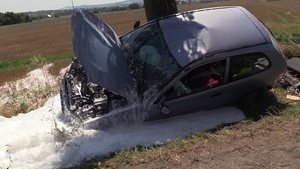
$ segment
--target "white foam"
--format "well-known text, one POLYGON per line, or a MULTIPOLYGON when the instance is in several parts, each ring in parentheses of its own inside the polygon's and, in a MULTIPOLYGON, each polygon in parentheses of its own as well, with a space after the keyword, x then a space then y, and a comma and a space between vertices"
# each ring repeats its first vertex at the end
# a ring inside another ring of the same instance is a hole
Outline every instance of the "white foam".
POLYGON ((45 169, 56 168, 69 167, 79 163, 84 159, 98 155, 104 155, 111 152, 136 146, 137 145, 149 145, 166 143, 173 139, 185 137, 190 133, 204 131, 225 123, 231 123, 239 121, 245 118, 242 111, 233 107, 223 107, 208 111, 204 111, 196 113, 158 121, 136 125, 125 128, 115 128, 108 131, 102 131, 78 129, 69 126, 66 119, 61 112, 60 99, 58 95, 46 101, 44 106, 27 114, 21 114, 12 118, 5 118, 0 116, 0 168, 41 168, 45 169))

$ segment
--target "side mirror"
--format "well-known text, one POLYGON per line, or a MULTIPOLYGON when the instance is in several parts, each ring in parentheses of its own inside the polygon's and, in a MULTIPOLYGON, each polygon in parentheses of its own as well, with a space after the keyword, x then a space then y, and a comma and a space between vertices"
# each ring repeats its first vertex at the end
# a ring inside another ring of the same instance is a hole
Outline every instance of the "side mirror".
POLYGON ((160 106, 160 112, 165 115, 167 115, 173 112, 169 109, 169 107, 164 104, 166 97, 167 96, 163 95, 158 99, 158 103, 160 106))
POLYGON ((133 26, 133 29, 135 29, 140 26, 140 21, 136 21, 133 26))

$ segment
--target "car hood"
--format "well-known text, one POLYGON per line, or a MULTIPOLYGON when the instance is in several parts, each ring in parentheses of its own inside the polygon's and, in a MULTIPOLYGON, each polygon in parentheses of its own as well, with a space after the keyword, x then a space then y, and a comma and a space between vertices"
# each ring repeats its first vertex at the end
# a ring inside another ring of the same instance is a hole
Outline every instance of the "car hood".
POLYGON ((86 73, 89 80, 90 81, 99 85, 111 91, 124 97, 131 91, 134 89, 134 85, 133 80, 130 74, 126 59, 123 52, 121 43, 119 38, 116 34, 111 28, 111 27, 90 12, 88 11, 79 11, 74 13, 72 17, 72 21, 71 25, 72 29, 72 40, 73 48, 75 56, 79 61, 82 65, 86 73))

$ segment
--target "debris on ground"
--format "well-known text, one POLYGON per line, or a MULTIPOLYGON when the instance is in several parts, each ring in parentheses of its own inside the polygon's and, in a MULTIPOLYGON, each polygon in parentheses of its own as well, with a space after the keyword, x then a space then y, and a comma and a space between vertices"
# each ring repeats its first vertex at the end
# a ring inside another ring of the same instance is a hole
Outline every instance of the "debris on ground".
POLYGON ((286 98, 292 100, 300 100, 300 58, 298 57, 294 57, 288 60, 287 61, 287 70, 280 81, 280 85, 286 89, 287 90, 287 94, 286 98))

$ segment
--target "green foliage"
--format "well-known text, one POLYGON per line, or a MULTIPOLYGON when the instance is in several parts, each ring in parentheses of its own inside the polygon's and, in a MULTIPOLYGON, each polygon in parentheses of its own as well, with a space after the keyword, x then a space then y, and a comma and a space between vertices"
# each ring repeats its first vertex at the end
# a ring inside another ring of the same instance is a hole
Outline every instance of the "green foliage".
POLYGON ((18 67, 25 67, 29 65, 31 65, 31 61, 30 58, 27 57, 27 58, 18 59, 14 60, 10 60, 0 61, 0 71, 4 71, 11 70, 18 67))
POLYGON ((58 13, 56 13, 52 16, 55 18, 59 18, 60 17, 58 13))
POLYGON ((278 29, 273 31, 275 37, 277 41, 282 43, 291 42, 291 41, 296 43, 300 43, 300 25, 292 27, 288 28, 283 29, 285 28, 278 29))
POLYGON ((30 57, 26 57, 19 59, 6 60, 0 61, 0 71, 7 71, 12 70, 16 68, 33 67, 43 65, 49 63, 53 63, 62 61, 67 60, 72 58, 73 56, 72 52, 66 52, 64 53, 56 54, 44 56, 40 55, 38 55, 30 57))
POLYGON ((284 54, 287 58, 291 58, 296 56, 300 56, 300 24, 294 23, 292 24, 288 24, 283 27, 272 30, 273 33, 275 38, 279 43, 280 47, 284 54))
POLYGON ((19 24, 17 23, 31 22, 31 20, 28 14, 22 14, 24 13, 18 14, 11 12, 7 12, 5 13, 0 13, 0 26, 4 25, 19 24))
POLYGON ((129 4, 128 8, 131 10, 138 9, 142 8, 141 7, 138 3, 131 3, 133 4, 129 4))

